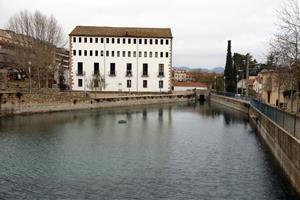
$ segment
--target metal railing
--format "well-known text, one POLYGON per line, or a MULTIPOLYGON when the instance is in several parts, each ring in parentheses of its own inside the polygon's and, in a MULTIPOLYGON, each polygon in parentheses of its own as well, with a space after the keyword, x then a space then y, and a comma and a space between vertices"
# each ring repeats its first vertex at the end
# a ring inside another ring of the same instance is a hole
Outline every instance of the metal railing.
POLYGON ((287 112, 284 111, 272 106, 266 104, 254 99, 251 100, 251 105, 258 109, 260 111, 268 117, 277 124, 293 135, 297 138, 300 139, 300 117, 297 117, 297 115, 287 112))

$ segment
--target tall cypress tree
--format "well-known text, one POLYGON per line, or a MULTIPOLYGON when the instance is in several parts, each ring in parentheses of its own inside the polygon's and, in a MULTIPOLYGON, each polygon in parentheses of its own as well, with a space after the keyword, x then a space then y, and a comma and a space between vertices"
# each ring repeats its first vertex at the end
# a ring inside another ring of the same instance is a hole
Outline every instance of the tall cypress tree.
POLYGON ((229 92, 236 92, 236 69, 234 69, 233 65, 231 49, 231 40, 228 40, 227 54, 224 75, 226 78, 225 83, 226 87, 226 91, 229 92))

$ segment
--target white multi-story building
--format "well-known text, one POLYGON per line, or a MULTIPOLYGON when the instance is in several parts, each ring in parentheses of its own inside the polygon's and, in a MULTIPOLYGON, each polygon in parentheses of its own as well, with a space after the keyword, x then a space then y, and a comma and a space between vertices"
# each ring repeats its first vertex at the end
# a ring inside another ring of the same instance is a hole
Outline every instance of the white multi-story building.
POLYGON ((171 77, 172 55, 172 36, 171 29, 167 28, 138 28, 104 27, 76 26, 74 30, 69 34, 70 38, 70 71, 72 90, 122 91, 147 92, 167 92, 171 91, 171 77))

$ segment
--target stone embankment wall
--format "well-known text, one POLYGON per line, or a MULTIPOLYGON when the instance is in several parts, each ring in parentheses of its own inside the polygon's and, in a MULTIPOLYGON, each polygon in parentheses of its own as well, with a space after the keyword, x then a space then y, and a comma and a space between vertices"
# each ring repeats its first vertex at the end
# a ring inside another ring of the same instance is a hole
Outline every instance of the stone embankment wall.
POLYGON ((300 141, 291 134, 274 122, 269 118, 253 106, 248 102, 248 110, 244 108, 244 102, 236 99, 223 96, 216 95, 212 95, 211 100, 226 106, 248 113, 250 118, 251 124, 255 126, 259 134, 268 146, 273 155, 276 159, 291 182, 300 195, 300 141))
POLYGON ((101 94, 103 95, 95 94, 87 94, 83 92, 51 92, 53 93, 26 94, 16 93, 12 93, 0 94, 0 116, 12 115, 16 114, 45 112, 87 109, 110 107, 127 106, 137 105, 166 103, 191 101, 195 99, 194 94, 149 94, 145 95, 131 94, 117 94, 113 95, 101 94))
POLYGON ((245 101, 241 100, 237 101, 236 99, 224 96, 212 94, 210 96, 210 100, 217 103, 221 104, 234 109, 247 113, 249 112, 249 103, 245 101))

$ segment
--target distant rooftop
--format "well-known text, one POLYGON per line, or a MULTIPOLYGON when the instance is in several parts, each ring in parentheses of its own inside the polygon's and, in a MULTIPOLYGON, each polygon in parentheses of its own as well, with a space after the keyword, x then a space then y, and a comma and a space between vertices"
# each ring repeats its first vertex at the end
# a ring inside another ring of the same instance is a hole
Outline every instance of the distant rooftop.
POLYGON ((106 27, 86 26, 76 26, 73 30, 69 35, 72 36, 92 36, 113 37, 132 37, 151 38, 172 38, 172 33, 170 28, 149 28, 127 27, 106 27))

